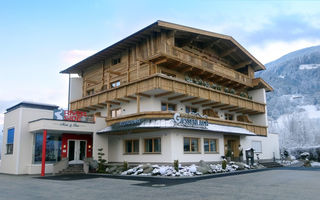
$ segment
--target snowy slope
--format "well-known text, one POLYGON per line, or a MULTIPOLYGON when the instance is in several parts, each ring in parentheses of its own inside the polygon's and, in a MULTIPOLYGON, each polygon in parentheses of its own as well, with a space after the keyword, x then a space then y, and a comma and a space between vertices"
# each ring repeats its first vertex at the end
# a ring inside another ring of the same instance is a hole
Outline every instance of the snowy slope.
POLYGON ((315 146, 320 145, 320 46, 315 46, 290 53, 270 63, 266 64, 267 70, 257 73, 257 76, 261 76, 265 80, 274 88, 274 92, 267 93, 269 124, 269 131, 279 133, 280 142, 281 148, 289 148, 315 146))

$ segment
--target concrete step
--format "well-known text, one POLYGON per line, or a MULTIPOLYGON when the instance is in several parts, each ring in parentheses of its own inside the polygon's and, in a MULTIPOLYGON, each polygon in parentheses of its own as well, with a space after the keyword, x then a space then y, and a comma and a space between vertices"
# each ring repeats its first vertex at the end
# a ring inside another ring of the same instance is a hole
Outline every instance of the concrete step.
POLYGON ((284 166, 276 162, 260 162, 260 164, 267 168, 273 168, 282 167, 284 166))
POLYGON ((67 168, 61 171, 60 174, 80 174, 84 173, 83 168, 83 164, 70 164, 67 168))

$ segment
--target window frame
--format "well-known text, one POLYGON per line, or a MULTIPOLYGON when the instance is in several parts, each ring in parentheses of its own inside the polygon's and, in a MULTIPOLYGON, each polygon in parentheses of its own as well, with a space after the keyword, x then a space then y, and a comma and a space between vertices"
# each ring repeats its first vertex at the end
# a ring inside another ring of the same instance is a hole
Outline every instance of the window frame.
POLYGON ((11 127, 7 129, 7 135, 6 150, 6 155, 13 155, 14 147, 14 139, 15 127, 11 127), (8 138, 9 140, 9 131, 13 130, 11 131, 13 131, 12 134, 12 142, 9 143, 8 138))
POLYGON ((115 81, 114 81, 110 83, 110 88, 116 88, 120 86, 121 85, 121 81, 119 80, 115 81), (114 85, 113 86, 113 84, 114 84, 114 85))
POLYGON ((197 113, 198 112, 198 108, 190 106, 185 106, 185 111, 186 113, 190 113, 190 111, 194 113, 197 113), (197 111, 195 112, 191 111, 194 109, 197 111), (187 109, 189 109, 189 112, 187 112, 187 109))
POLYGON ((201 152, 201 142, 200 138, 194 137, 183 137, 183 152, 186 154, 200 154, 201 152), (196 151, 191 151, 192 149, 192 139, 196 139, 198 144, 198 150, 196 151), (189 151, 185 151, 184 146, 185 148, 185 139, 189 139, 189 151))
POLYGON ((218 154, 219 152, 219 147, 218 143, 219 139, 215 138, 205 138, 204 137, 203 142, 204 153, 209 154, 218 154), (212 151, 210 147, 210 141, 215 141, 215 143, 216 151, 212 151), (209 151, 206 151, 205 148, 205 140, 208 140, 208 143, 209 151))
POLYGON ((152 138, 144 138, 144 154, 161 154, 162 150, 161 145, 162 147, 161 137, 156 137, 152 138), (151 140, 152 142, 152 150, 151 152, 147 152, 146 149, 146 140, 151 140), (155 150, 155 142, 153 142, 157 139, 161 140, 160 141, 160 151, 158 152, 153 151, 155 150))
POLYGON ((169 103, 165 102, 161 102, 161 111, 173 111, 177 111, 177 104, 169 103), (174 110, 168 110, 169 106, 169 105, 173 105, 174 106, 174 110), (163 104, 167 105, 166 106, 166 110, 163 110, 162 107, 163 104))
POLYGON ((235 115, 230 113, 224 113, 224 119, 226 120, 233 121, 235 119, 235 115), (230 119, 230 116, 232 116, 232 119, 230 119))
POLYGON ((124 142, 124 154, 132 155, 133 154, 139 154, 140 152, 140 140, 138 139, 125 139, 124 142), (126 151, 128 150, 127 146, 127 142, 131 142, 131 152, 126 151), (133 142, 138 141, 138 150, 137 152, 133 151, 135 150, 135 143, 133 142))
POLYGON ((93 95, 94 93, 94 89, 90 89, 86 91, 87 96, 93 95))
POLYGON ((121 116, 122 110, 121 108, 115 108, 111 110, 110 111, 110 117, 112 118, 116 118, 120 116, 121 116), (115 111, 115 116, 112 115, 113 111, 115 111), (117 112, 120 111, 120 113, 117 112))
POLYGON ((115 57, 111 58, 111 66, 117 65, 117 64, 121 63, 121 55, 117 55, 119 56, 113 56, 115 57))

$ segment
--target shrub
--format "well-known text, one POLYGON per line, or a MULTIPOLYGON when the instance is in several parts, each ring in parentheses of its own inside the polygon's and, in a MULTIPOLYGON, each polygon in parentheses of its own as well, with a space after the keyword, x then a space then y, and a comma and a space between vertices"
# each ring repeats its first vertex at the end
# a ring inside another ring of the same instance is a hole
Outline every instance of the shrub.
POLYGON ((203 84, 204 86, 209 88, 210 86, 210 84, 208 82, 204 81, 203 84))
POLYGON ((229 92, 229 88, 225 87, 227 88, 224 88, 224 92, 228 93, 229 92))
POLYGON ((125 161, 123 163, 123 171, 129 170, 128 169, 128 163, 129 162, 125 161))
POLYGON ((225 170, 227 165, 227 161, 224 159, 222 162, 222 169, 224 169, 225 170))
POLYGON ((178 173, 179 169, 179 161, 178 160, 174 160, 174 168, 178 173))
POLYGON ((99 148, 98 151, 98 168, 97 172, 100 173, 104 173, 106 168, 105 164, 107 160, 105 159, 103 159, 103 157, 105 154, 103 152, 103 148, 99 148))
POLYGON ((233 89, 231 89, 230 92, 231 94, 235 94, 237 92, 233 89))
POLYGON ((216 84, 212 84, 211 87, 213 89, 217 89, 217 85, 216 84))
POLYGON ((252 100, 252 96, 249 96, 248 94, 248 99, 252 100))
POLYGON ((220 91, 221 91, 221 86, 219 85, 218 84, 216 89, 220 91))
POLYGON ((245 92, 241 92, 240 95, 242 97, 247 97, 247 94, 245 92))

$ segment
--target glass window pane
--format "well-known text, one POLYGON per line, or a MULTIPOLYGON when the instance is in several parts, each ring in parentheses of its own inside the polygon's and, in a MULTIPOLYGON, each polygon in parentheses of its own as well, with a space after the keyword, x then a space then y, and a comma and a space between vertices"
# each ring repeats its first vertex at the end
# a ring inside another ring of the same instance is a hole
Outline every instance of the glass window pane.
POLYGON ((209 152, 209 140, 208 139, 204 139, 204 151, 209 152))
POLYGON ((139 151, 139 140, 134 140, 133 143, 133 148, 134 146, 133 152, 138 153, 139 151))
POLYGON ((155 140, 154 138, 154 152, 161 152, 161 139, 160 138, 156 138, 155 140))
POLYGON ((198 139, 194 138, 192 138, 192 142, 191 149, 192 152, 198 152, 198 139))
POLYGON ((152 139, 146 139, 145 142, 145 152, 152 152, 152 139))
POLYGON ((173 104, 168 104, 168 110, 171 111, 175 111, 175 105, 173 104))
POLYGON ((197 113, 198 111, 198 109, 197 108, 193 108, 190 110, 194 113, 197 113))
POLYGON ((190 107, 186 106, 186 113, 189 113, 190 111, 190 107))
POLYGON ((217 151, 216 148, 216 140, 210 140, 210 151, 212 152, 216 152, 217 151))
POLYGON ((132 144, 131 140, 127 140, 126 143, 126 153, 131 153, 132 151, 132 144))
POLYGON ((189 152, 190 150, 190 139, 188 138, 184 138, 184 150, 185 152, 189 152))
POLYGON ((161 111, 167 111, 167 105, 164 103, 162 103, 161 106, 161 111))
MULTIPOLYGON (((56 162, 61 160, 61 136, 56 136, 48 133, 47 135, 46 152, 46 161, 56 162)), ((35 136, 35 141, 34 158, 34 162, 41 162, 42 158, 42 148, 43 134, 41 133, 36 133, 35 136)))

